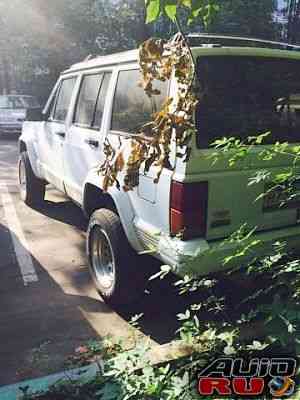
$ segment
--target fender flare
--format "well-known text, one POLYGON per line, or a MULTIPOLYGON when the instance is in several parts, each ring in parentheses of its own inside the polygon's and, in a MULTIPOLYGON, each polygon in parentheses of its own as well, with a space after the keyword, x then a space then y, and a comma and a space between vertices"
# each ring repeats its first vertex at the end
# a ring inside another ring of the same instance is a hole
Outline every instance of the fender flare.
MULTIPOLYGON (((106 193, 110 196, 113 201, 116 208, 122 224, 124 230, 128 240, 132 247, 138 252, 145 250, 138 238, 134 225, 135 213, 128 193, 124 192, 122 189, 118 190, 115 185, 108 189, 106 193)), ((88 175, 83 186, 83 201, 82 205, 83 211, 85 208, 86 189, 88 184, 92 185, 103 192, 103 177, 96 172, 98 171, 91 170, 88 175)))
POLYGON ((36 144, 35 140, 32 136, 26 137, 26 140, 24 134, 22 134, 19 139, 19 153, 21 153, 22 149, 22 148, 26 148, 27 153, 29 158, 32 169, 36 177, 41 178, 39 179, 44 179, 41 173, 38 163, 38 154, 36 148, 36 144))

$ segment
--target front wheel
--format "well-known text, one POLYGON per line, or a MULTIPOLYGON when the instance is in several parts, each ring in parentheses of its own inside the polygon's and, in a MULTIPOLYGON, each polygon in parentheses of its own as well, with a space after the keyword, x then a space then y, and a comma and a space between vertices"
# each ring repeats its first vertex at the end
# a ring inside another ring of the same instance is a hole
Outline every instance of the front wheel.
POLYGON ((104 301, 113 305, 126 305, 132 303, 137 297, 143 293, 147 280, 145 271, 143 271, 143 266, 138 263, 138 257, 129 244, 123 229, 118 215, 110 210, 106 209, 99 209, 92 214, 89 224, 87 235, 87 252, 90 271, 96 287, 104 301))
POLYGON ((45 194, 45 183, 40 179, 36 177, 32 169, 29 158, 27 152, 22 152, 20 156, 18 165, 19 181, 20 197, 27 205, 32 206, 39 206, 43 203, 45 194))

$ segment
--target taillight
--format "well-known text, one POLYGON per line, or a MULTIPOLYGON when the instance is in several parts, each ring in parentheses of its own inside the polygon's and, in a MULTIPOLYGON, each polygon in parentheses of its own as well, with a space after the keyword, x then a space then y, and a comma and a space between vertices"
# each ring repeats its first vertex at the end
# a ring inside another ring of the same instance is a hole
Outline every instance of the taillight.
POLYGON ((170 208, 170 230, 172 235, 182 234, 182 239, 188 239, 205 236, 206 232, 207 209, 208 189, 208 182, 190 183, 183 183, 172 181, 171 189, 170 208))

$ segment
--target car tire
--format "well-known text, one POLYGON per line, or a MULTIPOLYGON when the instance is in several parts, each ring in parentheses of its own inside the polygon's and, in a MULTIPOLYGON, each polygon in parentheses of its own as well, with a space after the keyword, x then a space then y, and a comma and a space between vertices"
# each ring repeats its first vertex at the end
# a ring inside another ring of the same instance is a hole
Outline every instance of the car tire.
POLYGON ((45 182, 40 179, 36 177, 32 169, 31 164, 27 152, 23 152, 20 154, 18 166, 20 196, 23 201, 29 206, 39 206, 43 204, 45 195, 45 182))
POLYGON ((97 289, 104 301, 114 306, 121 306, 128 305, 141 296, 145 288, 147 281, 146 273, 138 262, 138 256, 131 247, 124 232, 119 216, 113 211, 106 209, 99 209, 94 212, 90 219, 87 235, 87 253, 90 272, 97 289))

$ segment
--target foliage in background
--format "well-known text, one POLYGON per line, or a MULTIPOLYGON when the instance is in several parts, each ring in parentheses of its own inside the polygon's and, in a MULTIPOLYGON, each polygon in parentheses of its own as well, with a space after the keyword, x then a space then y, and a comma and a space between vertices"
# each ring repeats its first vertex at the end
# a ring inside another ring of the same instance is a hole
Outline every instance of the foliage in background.
POLYGON ((144 6, 143 0, 110 1, 98 0, 56 0, 49 2, 42 0, 12 0, 8 3, 4 0, 0 0, 0 92, 5 88, 9 91, 16 90, 20 92, 36 95, 45 101, 60 72, 71 64, 84 59, 90 54, 104 54, 133 48, 152 35, 152 28, 145 25, 144 6))
MULTIPOLYGON (((48 2, 41 0, 0 0, 0 93, 5 88, 9 91, 15 91, 36 95, 45 101, 60 72, 71 64, 85 58, 89 54, 105 54, 134 48, 153 35, 163 38, 168 38, 176 32, 176 27, 166 15, 173 17, 176 1, 150 1, 147 6, 153 9, 152 14, 147 17, 151 20, 156 15, 159 3, 159 12, 163 14, 151 25, 145 24, 144 0, 63 0, 55 0, 48 2)), ((203 31, 206 17, 213 16, 212 23, 208 30, 222 32, 240 34, 248 34, 274 39, 278 38, 278 24, 274 26, 272 15, 274 1, 232 0, 198 1, 181 0, 182 7, 176 12, 187 31, 203 31), (191 14, 197 15, 196 19, 189 27, 185 24, 191 14), (214 13, 214 4, 220 7, 218 13, 214 13)))
POLYGON ((188 14, 188 23, 192 23, 196 18, 199 18, 206 28, 212 20, 215 13, 219 10, 219 6, 217 5, 215 0, 179 0, 175 1, 171 0, 146 0, 146 22, 148 23, 153 22, 157 20, 160 15, 165 15, 174 22, 178 16, 180 8, 184 8, 188 14))
POLYGON ((299 43, 300 45, 300 1, 298 0, 284 0, 286 7, 284 11, 284 12, 288 19, 287 34, 286 33, 287 40, 291 43, 299 43))
POLYGON ((246 0, 216 0, 216 2, 219 6, 219 11, 209 27, 209 31, 240 36, 246 36, 255 37, 272 40, 278 40, 282 39, 281 34, 281 28, 280 24, 276 23, 274 19, 274 14, 277 8, 277 0, 252 0, 251 2, 246 0))

